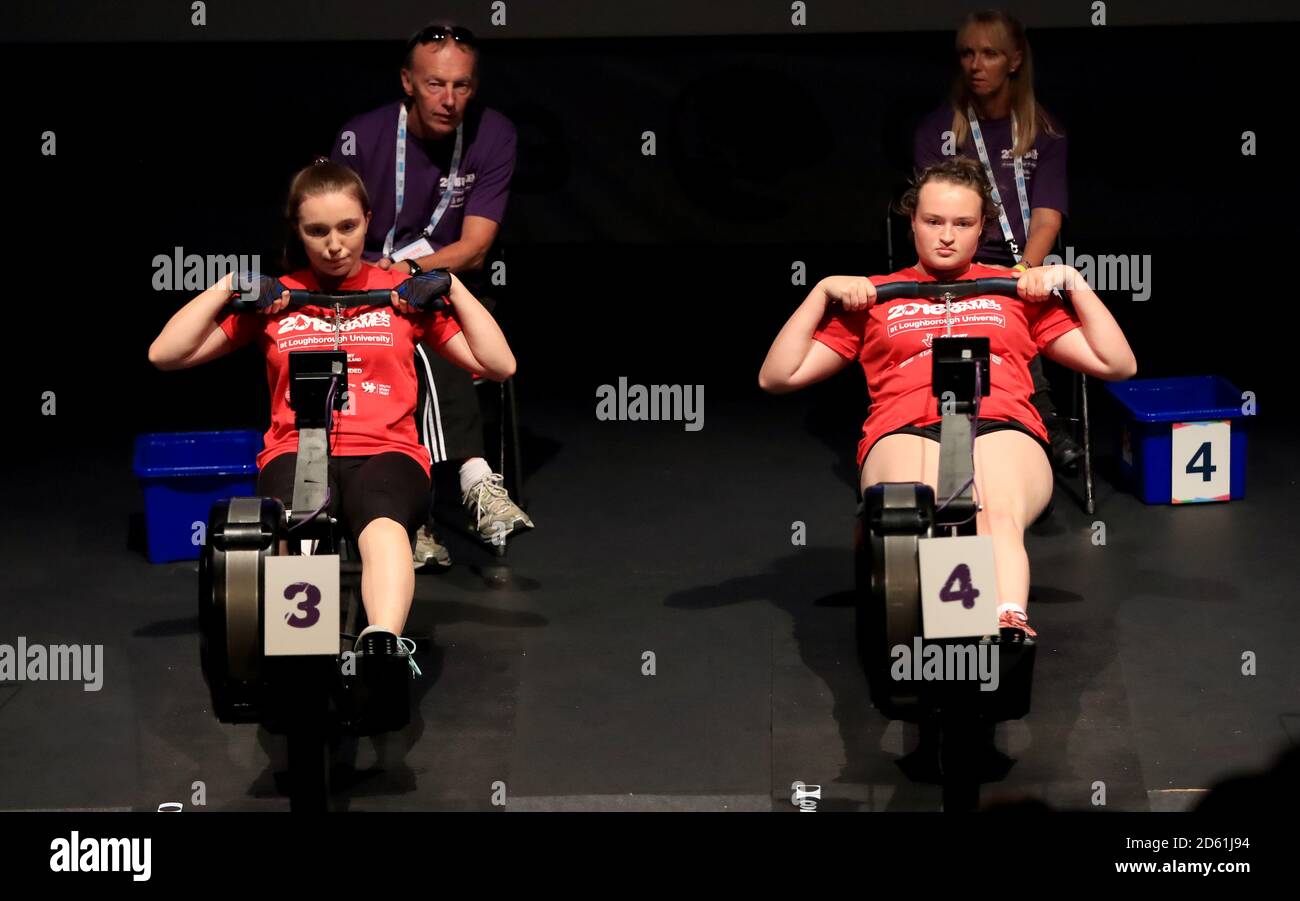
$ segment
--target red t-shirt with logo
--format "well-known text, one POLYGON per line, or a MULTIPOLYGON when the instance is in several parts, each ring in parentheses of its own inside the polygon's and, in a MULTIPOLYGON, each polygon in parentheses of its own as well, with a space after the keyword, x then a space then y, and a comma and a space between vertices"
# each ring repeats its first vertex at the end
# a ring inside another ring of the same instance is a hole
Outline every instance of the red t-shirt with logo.
MULTIPOLYGON (((431 461, 428 450, 420 444, 413 415, 417 400, 417 380, 414 361, 415 344, 423 339, 438 347, 461 331, 459 324, 445 311, 404 315, 390 307, 346 307, 338 323, 339 349, 347 353, 349 402, 334 418, 331 434, 332 456, 367 456, 387 452, 402 452, 418 462, 428 475, 431 461)), ((292 307, 271 318, 261 312, 231 313, 218 324, 237 346, 255 341, 267 360, 267 374, 271 395, 271 425, 264 438, 265 447, 256 460, 260 468, 279 455, 297 450, 298 434, 290 404, 289 353, 300 350, 333 350, 335 333, 334 310, 328 307, 292 307)), ((393 289, 410 276, 404 271, 385 270, 364 262, 359 272, 339 285, 339 291, 393 289)), ((288 289, 320 290, 313 273, 308 268, 279 278, 288 289)))
MULTIPOLYGON (((837 307, 825 316, 812 337, 847 359, 859 361, 865 373, 872 404, 858 448, 857 461, 859 469, 872 446, 881 437, 905 425, 923 426, 939 422, 938 401, 931 392, 931 346, 934 338, 946 335, 945 306, 942 302, 918 299, 876 304, 864 311, 846 312, 837 307)), ((988 337, 990 342, 990 394, 980 400, 979 419, 1015 420, 1047 441, 1046 427, 1029 400, 1034 390, 1027 363, 1060 336, 1082 324, 1056 297, 1037 304, 997 295, 982 295, 951 302, 953 337, 988 337)), ((899 281, 936 281, 911 267, 888 275, 870 277, 874 286, 899 281)), ((960 279, 1019 276, 1004 269, 973 263, 960 279)))

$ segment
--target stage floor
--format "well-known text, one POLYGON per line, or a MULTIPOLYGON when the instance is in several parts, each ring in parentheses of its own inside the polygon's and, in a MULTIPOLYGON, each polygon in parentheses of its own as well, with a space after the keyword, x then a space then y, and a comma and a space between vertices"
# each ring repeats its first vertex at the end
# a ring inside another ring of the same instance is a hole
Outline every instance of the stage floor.
MULTIPOLYGON (((482 574, 489 555, 443 529, 458 564, 445 575, 419 575, 408 633, 420 641, 413 721, 403 734, 342 741, 334 750, 334 808, 359 810, 493 810, 493 791, 503 783, 507 810, 792 810, 791 782, 821 785, 820 810, 939 810, 940 787, 910 782, 895 763, 917 740, 916 729, 885 720, 872 707, 854 649, 851 540, 854 505, 845 447, 833 448, 801 424, 798 402, 764 400, 713 408, 699 433, 668 422, 606 422, 534 406, 525 412, 529 438, 547 450, 523 492, 538 528, 510 544, 511 586, 489 587, 482 574), (795 521, 806 524, 807 545, 791 544, 795 521), (646 651, 654 653, 655 675, 642 674, 646 651)), ((982 787, 983 804, 1033 797, 1059 809, 1089 809, 1102 782, 1108 810, 1184 810, 1220 779, 1265 768, 1300 739, 1296 511, 1300 501, 1294 440, 1260 422, 1250 436, 1246 499, 1226 504, 1151 508, 1099 478, 1097 514, 1089 518, 1058 484, 1054 514, 1027 537, 1032 569, 1031 621, 1040 634, 1031 713, 997 728, 997 746, 1016 762, 1004 780, 982 787), (1091 543, 1095 521, 1105 522, 1106 546, 1091 543), (1244 653, 1255 654, 1258 675, 1242 675, 1244 653)), ((48 457, 9 492, 0 553, 4 563, 1 642, 103 644, 103 690, 88 693, 79 682, 0 683, 0 809, 151 809, 173 800, 192 810, 193 782, 203 782, 208 810, 287 809, 273 774, 285 765, 284 741, 253 726, 223 726, 213 717, 199 667, 195 563, 152 565, 127 545, 128 517, 142 505, 125 440, 84 454, 48 457)))

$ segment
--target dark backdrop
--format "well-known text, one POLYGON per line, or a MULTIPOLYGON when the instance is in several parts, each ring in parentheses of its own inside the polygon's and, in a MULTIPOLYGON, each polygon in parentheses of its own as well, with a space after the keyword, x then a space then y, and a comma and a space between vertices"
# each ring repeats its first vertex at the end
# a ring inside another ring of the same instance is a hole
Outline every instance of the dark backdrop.
MULTIPOLYGON (((755 377, 769 342, 808 288, 790 285, 791 264, 803 260, 810 284, 826 274, 884 272, 883 211, 909 164, 911 124, 943 99, 952 70, 951 31, 896 33, 496 40, 485 51, 482 100, 514 118, 522 138, 515 187, 496 255, 507 263, 507 285, 494 289, 517 357, 523 403, 592 410, 596 386, 626 375, 633 383, 706 384, 708 404, 760 400, 755 377), (641 156, 642 132, 656 132, 658 155, 641 156)), ((22 428, 40 428, 55 447, 95 441, 117 453, 137 431, 265 425, 267 402, 260 361, 249 350, 193 372, 157 374, 144 359, 149 342, 188 294, 154 292, 150 285, 156 253, 275 253, 288 175, 328 146, 346 117, 397 97, 400 42, 205 43, 10 44, 0 60, 11 122, 4 152, 13 197, 7 220, 10 373, 22 428), (58 416, 40 416, 40 393, 57 391, 58 416), (57 133, 57 156, 38 152, 46 129, 57 133)), ((1290 102, 1294 24, 1032 29, 1040 101, 1063 122, 1069 134, 1071 207, 1066 236, 1080 253, 1150 254, 1152 297, 1144 303, 1104 294, 1137 352, 1141 376, 1217 372, 1258 393, 1264 417, 1286 403, 1279 382, 1288 293, 1267 281, 1288 272, 1297 241, 1290 102), (1258 155, 1242 156, 1242 132, 1257 135, 1258 155)), ((851 373, 820 389, 842 411, 847 452, 862 418, 860 376, 851 373)))

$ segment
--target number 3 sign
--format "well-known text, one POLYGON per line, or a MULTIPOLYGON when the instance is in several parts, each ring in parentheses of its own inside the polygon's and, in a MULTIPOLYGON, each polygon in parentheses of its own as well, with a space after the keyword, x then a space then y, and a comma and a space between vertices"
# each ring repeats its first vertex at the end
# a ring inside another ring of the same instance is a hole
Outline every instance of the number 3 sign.
POLYGON ((264 653, 269 656, 309 655, 336 656, 339 652, 339 559, 338 555, 294 556, 269 556, 265 560, 264 588, 265 612, 264 653))
POLYGON ((998 598, 991 537, 987 536, 960 536, 922 539, 918 542, 922 601, 923 633, 926 639, 955 638, 998 634, 997 615, 998 598))

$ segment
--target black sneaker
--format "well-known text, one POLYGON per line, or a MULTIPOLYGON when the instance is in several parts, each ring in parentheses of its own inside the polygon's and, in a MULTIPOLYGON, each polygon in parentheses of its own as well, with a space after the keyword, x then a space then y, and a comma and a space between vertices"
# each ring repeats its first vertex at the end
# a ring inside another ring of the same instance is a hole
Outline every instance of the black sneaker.
POLYGON ((367 735, 403 729, 410 721, 410 695, 409 684, 412 674, 419 675, 420 671, 411 656, 415 642, 386 631, 376 630, 368 632, 357 641, 354 652, 355 673, 344 680, 346 691, 345 718, 360 734, 367 735))
POLYGON ((1077 476, 1079 469, 1079 463, 1082 459, 1084 453, 1082 449, 1065 428, 1054 422, 1048 426, 1049 438, 1052 449, 1053 463, 1057 473, 1071 477, 1077 476))

